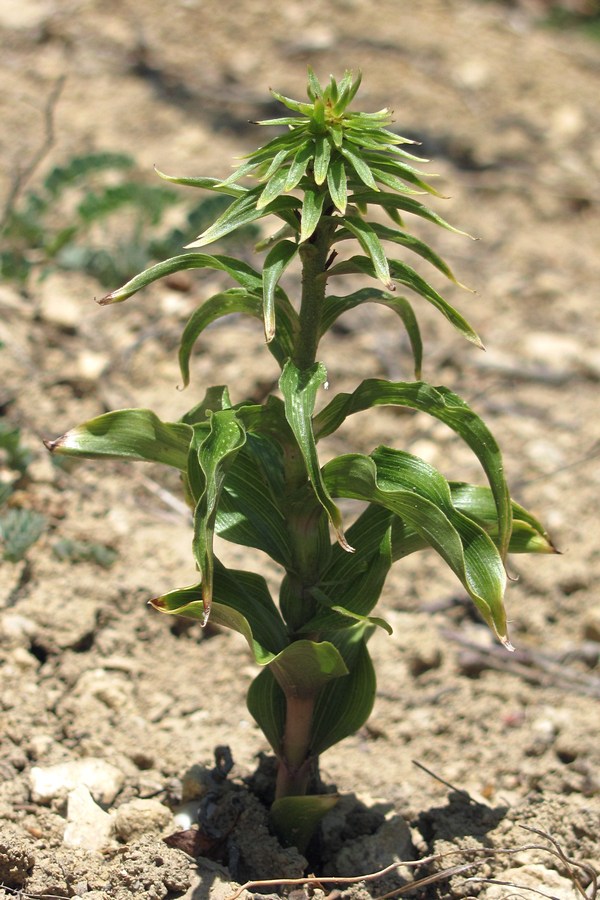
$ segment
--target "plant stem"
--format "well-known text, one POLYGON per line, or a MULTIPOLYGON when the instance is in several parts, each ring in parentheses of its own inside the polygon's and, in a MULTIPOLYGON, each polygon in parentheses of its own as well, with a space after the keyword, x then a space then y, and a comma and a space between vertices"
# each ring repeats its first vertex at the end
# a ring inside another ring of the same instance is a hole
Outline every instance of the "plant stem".
POLYGON ((276 799, 287 796, 301 796, 306 794, 311 771, 311 760, 308 754, 312 727, 312 719, 315 701, 315 697, 303 698, 293 697, 289 694, 286 698, 286 723, 282 748, 282 755, 278 768, 276 788, 276 799))
POLYGON ((299 251, 302 264, 302 288, 301 303, 299 315, 300 329, 293 358, 295 365, 302 370, 308 369, 315 362, 320 336, 321 319, 326 289, 326 279, 321 277, 325 271, 335 225, 328 220, 322 220, 316 229, 311 239, 302 244, 299 251))

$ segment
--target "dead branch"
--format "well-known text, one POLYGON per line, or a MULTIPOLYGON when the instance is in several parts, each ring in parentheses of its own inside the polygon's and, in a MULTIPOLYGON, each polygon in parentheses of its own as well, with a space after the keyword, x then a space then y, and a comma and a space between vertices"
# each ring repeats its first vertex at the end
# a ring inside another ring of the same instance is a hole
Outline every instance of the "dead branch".
POLYGON ((12 181, 4 206, 0 220, 0 232, 4 229, 14 208, 16 202, 25 185, 52 147, 55 139, 54 116, 56 107, 66 79, 64 75, 58 78, 50 92, 44 110, 44 136, 41 144, 26 164, 18 169, 12 181))

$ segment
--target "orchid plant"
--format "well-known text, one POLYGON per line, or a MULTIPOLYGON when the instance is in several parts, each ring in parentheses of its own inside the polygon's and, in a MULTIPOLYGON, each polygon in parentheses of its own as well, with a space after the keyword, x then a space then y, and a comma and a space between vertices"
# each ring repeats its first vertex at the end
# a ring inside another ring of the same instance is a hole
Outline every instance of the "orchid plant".
POLYGON ((416 196, 440 194, 426 181, 410 141, 394 132, 389 109, 367 114, 350 109, 361 81, 350 72, 324 86, 309 69, 307 101, 295 101, 272 91, 287 113, 256 125, 278 129, 278 134, 253 152, 226 178, 160 176, 172 183, 216 192, 232 199, 224 213, 180 254, 148 269, 99 301, 106 305, 122 302, 161 277, 183 269, 219 269, 233 284, 201 302, 181 334, 179 362, 185 386, 197 338, 217 319, 237 312, 263 321, 267 347, 281 368, 278 390, 260 404, 232 396, 226 386, 212 386, 178 422, 164 422, 148 409, 124 409, 101 415, 46 443, 51 452, 86 458, 113 457, 159 462, 179 470, 193 517, 193 550, 201 581, 151 600, 154 609, 230 628, 244 636, 259 671, 248 690, 248 708, 277 756, 278 770, 272 821, 287 841, 302 847, 335 796, 313 794, 318 755, 360 728, 371 714, 377 684, 367 642, 375 628, 392 629, 373 613, 392 564, 428 546, 443 558, 498 639, 510 650, 504 602, 506 553, 552 552, 553 546, 539 521, 509 497, 499 446, 482 419, 453 391, 421 380, 422 338, 411 300, 397 292, 397 285, 436 308, 460 334, 479 347, 482 343, 472 327, 407 260, 418 259, 455 283, 453 272, 433 249, 409 231, 405 219, 415 217, 457 231, 416 196), (320 465, 318 441, 335 432, 349 416, 382 405, 412 408, 443 422, 469 446, 485 471, 487 486, 450 482, 426 461, 402 449, 381 445, 367 455, 351 451, 320 465), (323 404, 328 375, 318 353, 321 339, 343 314, 366 303, 382 304, 395 314, 410 343, 415 380, 394 382, 372 377, 323 404), (214 536, 266 552, 283 570, 277 604, 261 574, 227 568, 213 552, 214 536), (265 255, 257 268, 227 255, 207 255, 202 248, 262 218, 277 226, 255 249, 265 255), (298 298, 289 297, 280 282, 284 272, 296 264, 302 271, 298 298), (368 285, 345 295, 329 289, 345 275, 361 276, 368 285), (347 528, 336 502, 339 497, 360 501, 359 513, 347 528))

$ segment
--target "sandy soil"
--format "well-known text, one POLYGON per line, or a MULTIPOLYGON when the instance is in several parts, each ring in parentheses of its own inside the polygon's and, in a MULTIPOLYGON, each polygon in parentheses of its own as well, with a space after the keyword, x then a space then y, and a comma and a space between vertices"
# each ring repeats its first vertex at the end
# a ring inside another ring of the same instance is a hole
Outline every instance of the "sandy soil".
MULTIPOLYGON (((477 294, 447 291, 484 338, 486 354, 462 343, 438 315, 422 309, 426 343, 425 378, 456 390, 482 413, 502 443, 514 496, 544 520, 563 555, 513 558, 507 602, 516 656, 501 654, 465 603, 459 587, 431 554, 421 554, 397 566, 380 604, 395 633, 372 640, 379 690, 369 726, 322 757, 322 777, 362 803, 330 841, 329 871, 350 876, 371 872, 397 859, 453 852, 419 871, 419 875, 487 856, 485 864, 421 888, 418 897, 528 897, 532 888, 554 897, 575 898, 574 870, 591 897, 591 876, 559 859, 552 844, 522 827, 541 829, 575 862, 600 868, 600 621, 597 498, 600 489, 598 391, 600 368, 598 282, 600 129, 598 45, 576 34, 545 29, 520 7, 457 0, 425 0, 417 5, 390 0, 288 0, 271 13, 266 2, 63 0, 5 0, 0 11, 2 197, 7 197, 18 168, 31 159, 44 140, 44 108, 58 77, 68 76, 55 111, 55 140, 34 178, 77 153, 94 150, 128 151, 148 173, 154 164, 173 174, 226 175, 230 158, 254 147, 257 135, 248 120, 269 111, 268 86, 297 97, 303 90, 307 62, 324 75, 351 67, 364 70, 363 109, 393 105, 399 131, 419 138, 451 198, 438 208, 480 241, 421 229, 477 294), (467 880, 471 875, 517 884, 519 888, 467 880), (548 849, 505 853, 535 843, 548 849)), ((0 896, 128 898, 229 896, 230 881, 297 873, 298 862, 275 848, 258 811, 238 789, 268 746, 245 709, 244 694, 255 671, 236 635, 180 628, 146 608, 147 598, 194 580, 188 520, 177 506, 178 482, 155 468, 93 463, 55 467, 40 444, 78 422, 118 406, 149 406, 171 421, 188 409, 207 384, 229 382, 239 399, 276 374, 257 327, 236 321, 214 328, 200 342, 188 393, 177 392, 176 344, 181 325, 208 288, 208 278, 156 287, 119 308, 100 309, 91 302, 99 285, 85 276, 55 272, 23 291, 0 285, 0 402, 6 422, 19 427, 33 455, 27 478, 10 502, 44 513, 49 527, 21 563, 3 562, 0 583, 0 706, 4 733, 0 755, 0 896), (242 806, 224 868, 163 844, 162 835, 176 830, 166 810, 205 791, 215 745, 230 745, 235 762, 229 792, 242 806), (118 828, 100 851, 64 832, 78 818, 63 789, 48 798, 35 788, 40 769, 93 757, 112 764, 117 784, 100 789, 100 806, 114 817, 140 798, 155 800, 146 818, 118 828), (58 559, 53 549, 64 538, 108 545, 118 551, 113 567, 58 559)), ((409 357, 385 310, 353 315, 322 347, 333 389, 349 389, 367 375, 410 379, 409 357)), ((379 411, 346 426, 324 452, 371 449, 382 440, 418 452, 453 478, 481 480, 477 466, 448 432, 422 416, 379 411)), ((388 878, 368 884, 372 897, 398 886, 388 878)), ((248 555, 224 545, 222 555, 253 565, 248 555)))

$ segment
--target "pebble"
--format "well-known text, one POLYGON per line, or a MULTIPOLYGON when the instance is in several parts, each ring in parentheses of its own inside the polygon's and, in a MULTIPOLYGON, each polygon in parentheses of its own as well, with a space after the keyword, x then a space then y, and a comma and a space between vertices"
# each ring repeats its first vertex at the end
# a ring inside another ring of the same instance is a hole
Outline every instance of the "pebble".
POLYGON ((588 640, 596 642, 600 642, 600 605, 594 606, 585 612, 583 619, 583 636, 588 640))
POLYGON ((124 775, 119 769, 100 758, 91 757, 46 767, 33 767, 30 774, 31 797, 34 802, 48 804, 54 799, 79 786, 85 786, 90 792, 94 800, 104 806, 110 806, 123 785, 124 775))
POLYGON ((95 803, 86 785, 80 784, 73 790, 69 792, 67 802, 67 823, 64 833, 63 842, 65 846, 93 851, 101 851, 110 844, 113 834, 113 818, 95 803))
POLYGON ((150 832, 161 833, 168 829, 173 830, 173 816, 170 810, 159 801, 155 799, 139 799, 129 801, 112 812, 115 833, 122 841, 127 842, 137 839, 150 832))

